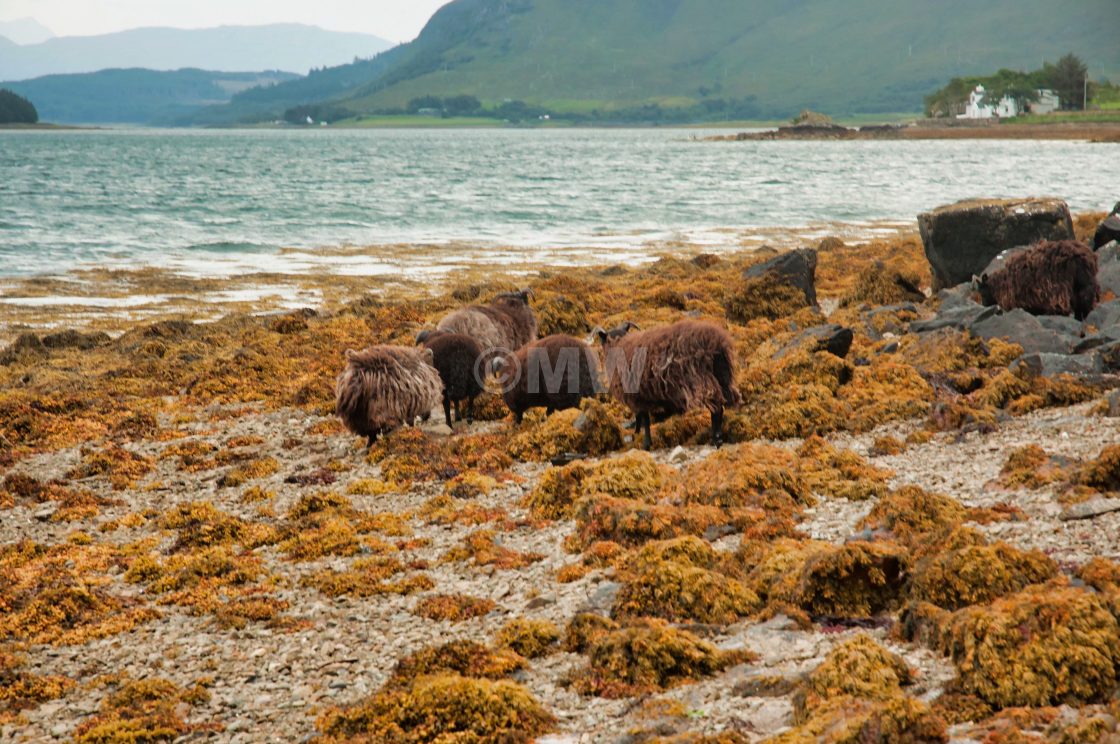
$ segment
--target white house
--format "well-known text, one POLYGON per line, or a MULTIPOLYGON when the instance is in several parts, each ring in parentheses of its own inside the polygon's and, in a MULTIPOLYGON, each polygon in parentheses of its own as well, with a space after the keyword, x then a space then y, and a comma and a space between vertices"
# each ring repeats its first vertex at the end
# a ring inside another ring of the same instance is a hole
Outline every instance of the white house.
POLYGON ((989 119, 994 117, 1005 118, 1012 118, 1019 115, 1020 111, 1018 103, 1014 98, 1005 95, 995 107, 985 101, 986 91, 983 85, 978 85, 971 94, 964 114, 958 115, 957 119, 989 119))
POLYGON ((1029 104, 1029 109, 1032 114, 1046 114, 1054 112, 1060 108, 1060 99, 1058 95, 1055 91, 1048 89, 1038 89, 1038 100, 1029 104))

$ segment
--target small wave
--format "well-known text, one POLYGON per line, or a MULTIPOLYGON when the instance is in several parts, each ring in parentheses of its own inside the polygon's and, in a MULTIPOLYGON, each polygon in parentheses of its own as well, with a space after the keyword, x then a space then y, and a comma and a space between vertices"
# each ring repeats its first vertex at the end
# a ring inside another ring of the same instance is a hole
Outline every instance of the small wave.
POLYGON ((271 252, 277 250, 277 246, 247 242, 227 241, 214 242, 188 245, 186 249, 190 251, 210 252, 226 254, 247 253, 258 253, 271 252))

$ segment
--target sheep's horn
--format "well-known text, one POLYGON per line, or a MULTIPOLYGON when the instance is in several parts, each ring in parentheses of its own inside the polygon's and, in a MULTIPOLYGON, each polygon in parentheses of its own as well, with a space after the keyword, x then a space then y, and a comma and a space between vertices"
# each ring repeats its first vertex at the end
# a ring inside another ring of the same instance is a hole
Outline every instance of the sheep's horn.
POLYGON ((415 338, 415 342, 417 345, 425 343, 431 336, 432 334, 431 330, 426 329, 419 332, 415 338))
POLYGON ((523 288, 520 293, 525 297, 527 301, 530 300, 535 299, 535 294, 531 288, 523 288))

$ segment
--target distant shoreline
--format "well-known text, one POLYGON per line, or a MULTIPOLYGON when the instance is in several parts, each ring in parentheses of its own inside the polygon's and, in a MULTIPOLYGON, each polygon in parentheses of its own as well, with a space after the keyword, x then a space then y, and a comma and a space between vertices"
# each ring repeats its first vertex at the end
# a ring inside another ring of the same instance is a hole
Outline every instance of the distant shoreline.
POLYGON ((0 124, 0 131, 71 131, 94 130, 101 129, 98 127, 44 123, 38 123, 34 124, 0 124))
POLYGON ((1120 121, 1114 122, 1002 124, 916 123, 908 126, 876 125, 852 128, 835 125, 814 126, 794 125, 763 132, 743 132, 732 135, 719 135, 703 138, 706 142, 773 141, 787 140, 796 141, 946 140, 1038 140, 1087 141, 1091 143, 1120 143, 1120 121))

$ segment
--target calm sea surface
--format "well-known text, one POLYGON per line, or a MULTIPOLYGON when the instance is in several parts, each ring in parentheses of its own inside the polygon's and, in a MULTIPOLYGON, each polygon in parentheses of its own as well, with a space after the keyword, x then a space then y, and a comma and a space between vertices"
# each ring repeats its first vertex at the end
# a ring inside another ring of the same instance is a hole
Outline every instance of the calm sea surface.
POLYGON ((358 245, 459 242, 513 246, 530 253, 535 247, 596 246, 622 251, 665 238, 719 242, 719 227, 797 226, 836 221, 912 220, 919 211, 970 196, 1058 195, 1076 210, 1107 209, 1116 201, 1115 169, 1101 164, 1120 162, 1120 146, 1036 141, 698 143, 689 139, 709 133, 692 130, 582 130, 146 131, 0 132, 0 275, 56 273, 87 265, 168 266, 197 274, 296 269, 280 248, 299 248, 302 265, 315 264, 315 248, 358 245))

